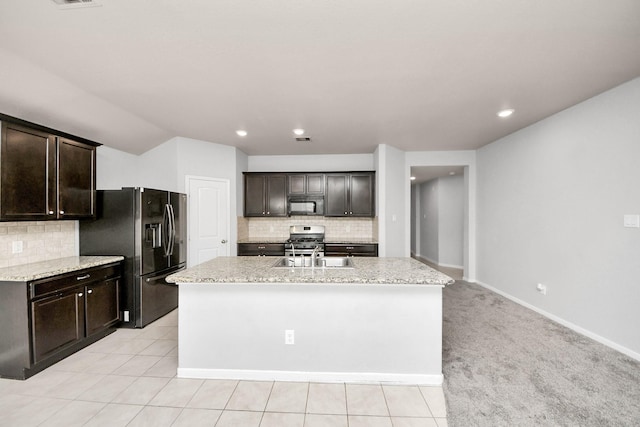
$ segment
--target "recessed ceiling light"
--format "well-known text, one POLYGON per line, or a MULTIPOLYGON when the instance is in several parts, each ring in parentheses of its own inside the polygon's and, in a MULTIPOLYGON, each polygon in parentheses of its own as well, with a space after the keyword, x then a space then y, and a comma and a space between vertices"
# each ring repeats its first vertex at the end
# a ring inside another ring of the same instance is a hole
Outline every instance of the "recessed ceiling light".
POLYGON ((237 135, 242 137, 247 136, 247 131, 243 130, 237 130, 236 133, 237 135))
POLYGON ((450 172, 449 173, 450 177, 451 176, 455 175, 455 173, 456 172, 452 171, 450 172))
POLYGON ((417 178, 415 176, 411 176, 410 179, 410 180, 414 180, 417 178))
POLYGON ((516 110, 512 109, 506 109, 499 111, 497 114, 499 117, 504 118, 511 116, 514 112, 516 110))
POLYGON ((294 129, 293 132, 294 134, 299 136, 304 134, 305 132, 305 130, 300 128, 296 129, 294 129))

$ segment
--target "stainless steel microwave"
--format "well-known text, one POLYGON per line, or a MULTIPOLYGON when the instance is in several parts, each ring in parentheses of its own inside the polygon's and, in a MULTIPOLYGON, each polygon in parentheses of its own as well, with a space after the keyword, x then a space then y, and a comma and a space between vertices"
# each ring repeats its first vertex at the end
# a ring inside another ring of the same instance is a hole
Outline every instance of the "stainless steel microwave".
POLYGON ((304 215, 308 216, 315 215, 324 215, 324 196, 290 196, 288 199, 288 215, 291 216, 304 215))

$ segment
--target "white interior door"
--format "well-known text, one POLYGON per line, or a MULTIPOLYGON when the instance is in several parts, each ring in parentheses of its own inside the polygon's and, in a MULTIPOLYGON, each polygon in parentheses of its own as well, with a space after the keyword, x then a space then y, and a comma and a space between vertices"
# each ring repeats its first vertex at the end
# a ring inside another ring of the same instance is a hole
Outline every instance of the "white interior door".
POLYGON ((226 256, 230 255, 229 240, 230 232, 229 209, 230 200, 229 193, 229 180, 200 177, 187 177, 188 209, 189 223, 188 221, 189 236, 188 267, 194 266, 219 256, 226 256))

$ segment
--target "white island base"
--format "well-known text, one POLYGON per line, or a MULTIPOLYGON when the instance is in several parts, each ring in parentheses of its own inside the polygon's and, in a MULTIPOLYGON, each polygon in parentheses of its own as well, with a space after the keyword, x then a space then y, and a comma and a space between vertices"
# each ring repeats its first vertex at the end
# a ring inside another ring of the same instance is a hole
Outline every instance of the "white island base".
POLYGON ((442 285, 383 284, 237 283, 179 283, 179 360, 177 374, 181 378, 333 382, 383 382, 403 384, 442 385, 442 285), (285 331, 293 331, 294 344, 285 344, 285 331))

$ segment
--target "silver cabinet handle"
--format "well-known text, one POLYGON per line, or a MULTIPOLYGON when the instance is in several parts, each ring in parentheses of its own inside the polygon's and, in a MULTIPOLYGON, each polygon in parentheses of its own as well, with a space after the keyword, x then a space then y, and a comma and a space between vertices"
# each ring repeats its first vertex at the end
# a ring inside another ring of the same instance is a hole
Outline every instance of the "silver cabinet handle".
POLYGON ((53 215, 54 213, 53 209, 52 211, 51 209, 48 213, 49 215, 53 215))
POLYGON ((228 240, 225 239, 221 240, 222 245, 223 244, 226 244, 228 242, 226 241, 228 240))
POLYGON ((77 280, 80 281, 78 280, 83 280, 91 277, 90 274, 87 274, 83 276, 79 276, 75 279, 77 280))
POLYGON ((82 297, 83 295, 83 293, 78 293, 78 297, 82 297))
POLYGON ((59 212, 60 214, 64 214, 65 213, 64 210, 60 210, 59 212))
POLYGON ((93 290, 92 289, 88 289, 87 292, 87 294, 92 294, 93 290))

